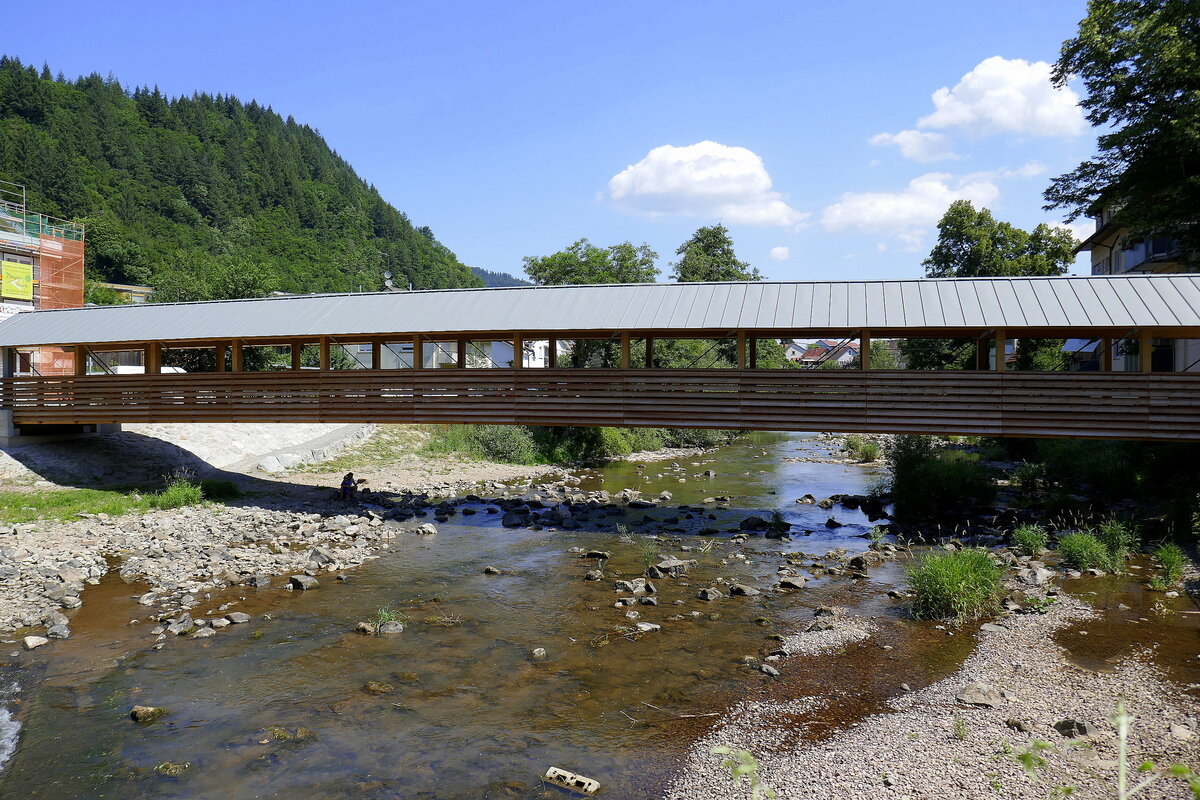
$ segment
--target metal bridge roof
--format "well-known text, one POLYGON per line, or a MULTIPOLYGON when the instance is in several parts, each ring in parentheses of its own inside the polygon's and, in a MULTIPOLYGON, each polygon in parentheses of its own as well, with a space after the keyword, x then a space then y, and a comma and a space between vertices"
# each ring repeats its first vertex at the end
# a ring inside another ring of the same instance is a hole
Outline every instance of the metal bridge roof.
POLYGON ((248 300, 93 307, 20 313, 0 324, 0 346, 17 346, 236 339, 291 339, 409 334, 531 333, 641 331, 678 332, 714 330, 833 331, 869 328, 898 335, 968 329, 1200 328, 1200 274, 1126 276, 795 282, 681 283, 432 290, 405 292, 285 296, 248 300))

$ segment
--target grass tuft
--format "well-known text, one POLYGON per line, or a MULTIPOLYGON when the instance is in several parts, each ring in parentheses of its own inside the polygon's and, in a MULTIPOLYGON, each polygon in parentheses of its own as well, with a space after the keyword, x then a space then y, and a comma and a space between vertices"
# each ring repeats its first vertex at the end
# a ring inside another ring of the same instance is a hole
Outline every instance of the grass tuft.
POLYGON ((1156 585, 1165 589, 1177 586, 1181 583, 1184 573, 1185 556, 1181 548, 1173 543, 1164 543, 1157 546, 1153 551, 1153 555, 1159 567, 1159 575, 1155 577, 1156 585))
POLYGON ((940 554, 930 554, 908 569, 908 584, 913 597, 912 614, 919 619, 956 619, 977 618, 995 611, 1000 593, 1002 573, 1000 567, 990 559, 986 551, 970 549, 940 554))
POLYGON ((184 479, 175 479, 162 492, 151 497, 151 506, 157 509, 164 510, 176 509, 181 507, 199 504, 203 499, 202 490, 200 486, 184 479))
POLYGON ((1012 541, 1024 556, 1037 556, 1047 548, 1049 540, 1048 534, 1043 527, 1036 525, 1024 525, 1017 528, 1012 535, 1012 541))

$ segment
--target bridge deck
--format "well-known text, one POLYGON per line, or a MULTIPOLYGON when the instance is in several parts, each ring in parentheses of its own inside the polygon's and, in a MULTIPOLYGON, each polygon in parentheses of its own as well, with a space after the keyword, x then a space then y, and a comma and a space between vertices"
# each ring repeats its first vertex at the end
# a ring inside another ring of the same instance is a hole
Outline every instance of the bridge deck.
POLYGON ((15 425, 171 422, 250 422, 254 421, 513 424, 599 426, 634 426, 1049 437, 1200 441, 1200 373, 1042 373, 979 371, 576 369, 412 369, 67 376, 0 379, 0 405, 12 409, 15 425))

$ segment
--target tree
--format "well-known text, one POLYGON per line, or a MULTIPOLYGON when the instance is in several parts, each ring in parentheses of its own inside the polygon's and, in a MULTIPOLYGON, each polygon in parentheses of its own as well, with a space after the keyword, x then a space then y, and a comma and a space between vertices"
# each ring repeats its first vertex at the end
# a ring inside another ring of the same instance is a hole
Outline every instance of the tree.
POLYGON ((700 227, 675 253, 681 257, 679 261, 673 263, 672 277, 679 282, 757 281, 763 279, 758 270, 747 263, 737 259, 728 229, 721 225, 700 227))
POLYGON ((1098 136, 1098 153, 1069 172, 1054 179, 1045 193, 1046 209, 1065 209, 1071 221, 1082 215, 1097 216, 1102 209, 1111 211, 1115 223, 1128 229, 1133 237, 1172 236, 1191 249, 1200 245, 1200 121, 1200 17, 1195 0, 1089 0, 1087 17, 1081 21, 1077 35, 1064 43, 1052 77, 1062 87, 1073 77, 1081 79, 1086 93, 1081 104, 1091 124, 1106 130, 1098 136))
POLYGON ((923 263, 926 277, 933 278, 1024 276, 1064 275, 1074 262, 1076 241, 1068 229, 1039 224, 1031 234, 1006 222, 996 220, 987 208, 976 210, 969 200, 956 200, 948 208, 938 225, 939 234, 937 242, 923 263))
MULTIPOLYGON (((1074 261, 1075 239, 1068 230, 1041 224, 1029 233, 1006 222, 996 220, 987 208, 976 210, 969 200, 957 200, 950 205, 938 225, 938 240, 923 264, 927 278, 1030 276, 1063 275, 1074 261)), ((904 339, 899 345, 907 367, 914 369, 966 369, 974 364, 975 347, 970 339, 904 339)), ((1022 340, 1018 348, 1018 367, 1048 369, 1062 362, 1061 356, 1054 357, 1062 342, 1058 340, 1022 340)))
POLYGON ((655 262, 659 255, 645 244, 635 246, 627 241, 607 248, 597 247, 584 238, 575 242, 563 250, 547 256, 531 256, 523 258, 526 273, 538 285, 650 283, 659 274, 655 262))

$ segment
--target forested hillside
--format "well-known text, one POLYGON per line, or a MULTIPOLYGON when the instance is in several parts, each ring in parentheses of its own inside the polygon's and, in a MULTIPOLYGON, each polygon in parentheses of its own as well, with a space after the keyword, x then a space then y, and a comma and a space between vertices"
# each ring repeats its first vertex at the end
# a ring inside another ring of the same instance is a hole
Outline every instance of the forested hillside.
POLYGON ((159 300, 256 296, 268 291, 319 292, 383 289, 383 271, 390 270, 397 285, 431 288, 481 285, 481 281, 425 228, 418 229, 333 151, 318 132, 255 102, 244 103, 232 96, 199 94, 172 99, 153 89, 126 90, 116 79, 95 74, 70 81, 3 56, 0 60, 0 179, 28 186, 30 208, 87 224, 89 276, 97 279, 157 286, 159 300))
POLYGON ((493 271, 477 267, 471 267, 472 272, 483 281, 484 286, 489 287, 505 287, 528 286, 534 285, 529 281, 519 278, 507 273, 493 271))

